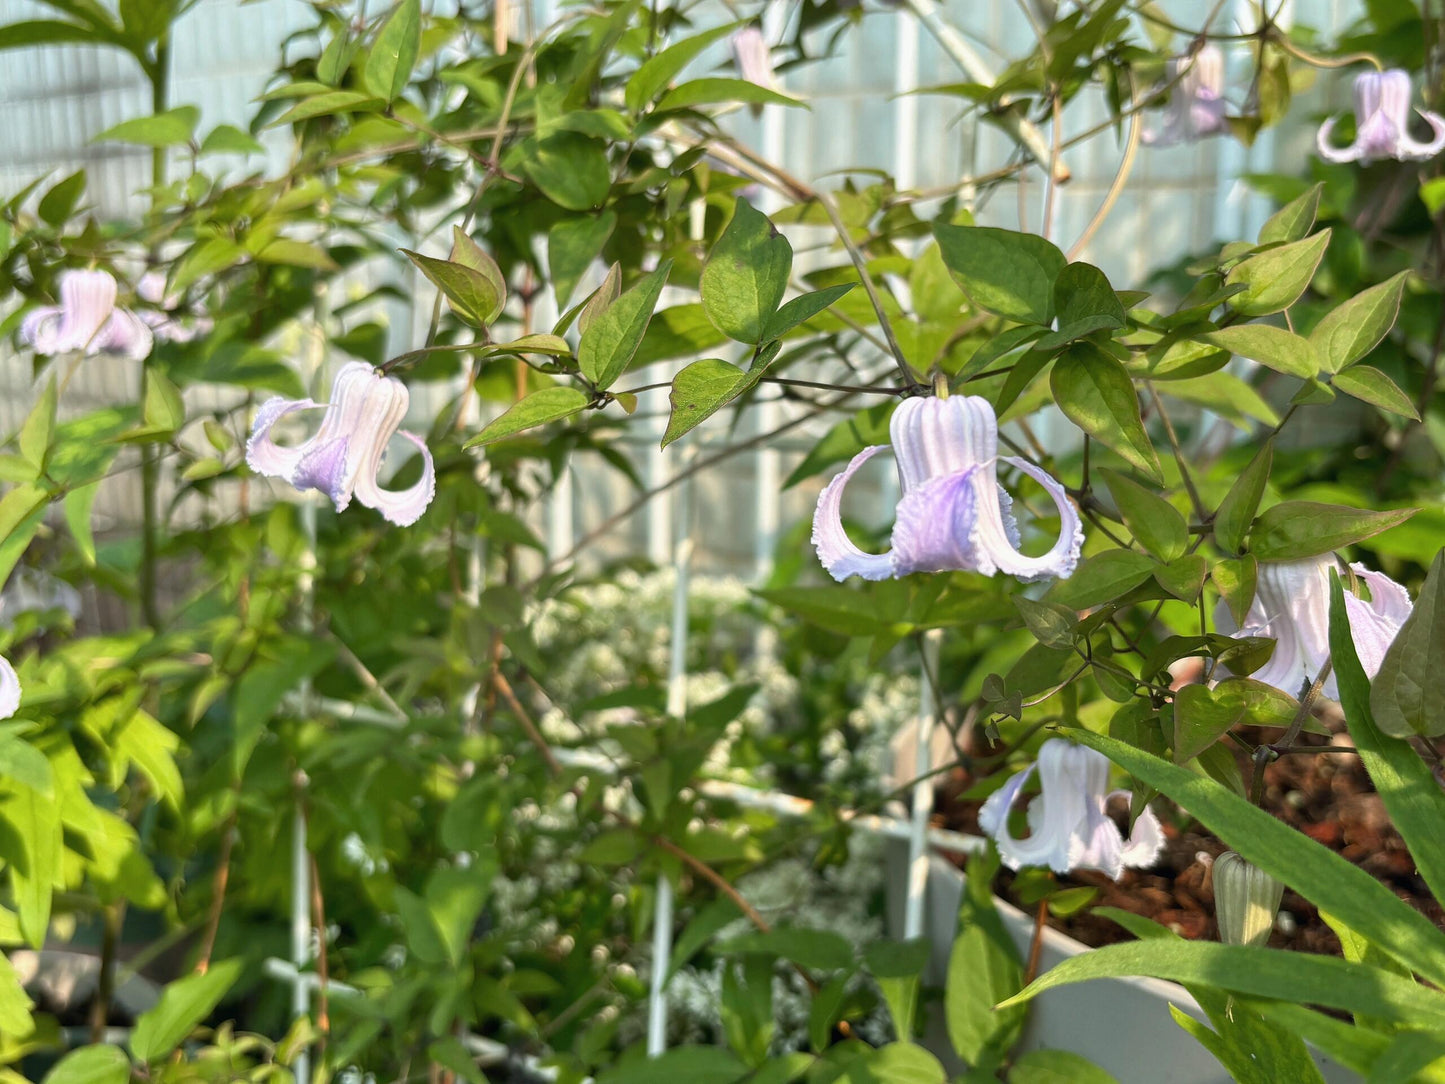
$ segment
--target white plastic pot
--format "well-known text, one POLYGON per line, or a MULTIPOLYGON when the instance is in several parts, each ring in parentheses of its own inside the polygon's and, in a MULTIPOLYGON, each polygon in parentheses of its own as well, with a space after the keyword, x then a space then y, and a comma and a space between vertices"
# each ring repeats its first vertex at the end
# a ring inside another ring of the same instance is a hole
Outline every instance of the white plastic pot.
MULTIPOLYGON (((1170 1004, 1206 1023, 1208 1019, 1183 986, 1150 978, 1099 979, 1050 989, 1034 999, 1018 1050, 1067 1050, 1081 1055, 1127 1084, 1230 1084, 1231 1077, 1204 1047, 1172 1021, 1170 1004)), ((964 887, 964 873, 937 855, 930 857, 924 928, 932 948, 927 982, 941 987, 945 980, 964 887)), ((907 859, 907 843, 890 839, 887 848, 888 917, 891 935, 900 937, 905 904, 907 859)), ((1091 948, 1047 926, 1043 931, 1039 969, 1041 973, 1091 948)), ((998 910, 1022 957, 1027 958, 1034 933, 1034 919, 1002 899, 996 901, 998 910)), ((933 1013, 921 1041, 953 1071, 963 1070, 950 1046, 941 1014, 933 1013)), ((1327 1084, 1356 1084, 1361 1078, 1316 1051, 1312 1052, 1327 1084)))

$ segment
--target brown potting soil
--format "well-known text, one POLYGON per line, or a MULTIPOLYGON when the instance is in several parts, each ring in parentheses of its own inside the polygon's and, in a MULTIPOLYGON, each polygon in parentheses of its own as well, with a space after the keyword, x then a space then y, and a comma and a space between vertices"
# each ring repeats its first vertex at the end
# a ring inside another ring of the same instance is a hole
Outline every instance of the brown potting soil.
MULTIPOLYGON (((1394 829, 1359 757, 1352 752, 1348 736, 1338 732, 1333 738, 1306 734, 1296 743, 1341 751, 1285 754, 1265 768, 1264 809, 1365 870, 1444 929, 1445 910, 1434 900, 1398 832, 1394 829)), ((1089 906, 1064 918, 1049 913, 1049 925, 1094 948, 1134 937, 1110 919, 1091 913, 1093 907, 1107 905, 1148 917, 1188 939, 1217 939, 1210 863, 1227 847, 1162 798, 1153 803, 1164 827, 1167 842, 1154 868, 1125 871, 1117 883, 1095 870, 1055 876, 1060 887, 1091 886, 1098 890, 1089 906)), ((1287 889, 1269 946, 1323 954, 1341 955, 1340 941, 1307 900, 1287 889)), ((941 787, 936 808, 942 827, 977 834, 979 801, 959 797, 972 781, 961 773, 941 787)), ((993 886, 998 894, 1033 915, 1038 905, 1022 900, 1014 886, 1016 874, 1003 868, 993 886)), ((1277 730, 1241 734, 1250 744, 1279 739, 1277 730)), ((1251 766, 1242 750, 1236 754, 1245 780, 1249 781, 1251 766)), ((1327 719, 1323 720, 1333 731, 1343 728, 1327 719)))

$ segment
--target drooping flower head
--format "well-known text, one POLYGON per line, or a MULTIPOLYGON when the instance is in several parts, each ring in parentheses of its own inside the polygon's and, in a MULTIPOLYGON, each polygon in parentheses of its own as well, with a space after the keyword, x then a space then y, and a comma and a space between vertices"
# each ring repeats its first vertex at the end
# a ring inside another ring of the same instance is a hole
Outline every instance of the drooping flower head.
POLYGON ((778 90, 778 85, 773 70, 771 53, 765 37, 758 26, 750 25, 731 35, 730 44, 736 69, 742 79, 769 90, 778 90))
POLYGON ((985 801, 979 812, 980 827, 996 842, 1002 861, 1014 870, 1027 866, 1046 866, 1059 873, 1082 869, 1097 869, 1116 881, 1125 867, 1144 868, 1154 864, 1164 843, 1160 822, 1147 807, 1140 814, 1127 841, 1106 809, 1110 797, 1129 797, 1129 791, 1108 791, 1109 760, 1098 752, 1062 739, 1049 739, 1040 746, 1037 763, 1012 776, 1004 786, 985 801), (1007 822, 1023 788, 1037 769, 1041 790, 1026 811, 1030 834, 1022 840, 1014 837, 1007 822))
MULTIPOLYGON (((1317 677, 1329 655, 1330 570, 1336 567, 1332 553, 1295 561, 1258 563, 1255 595, 1242 626, 1236 628, 1227 606, 1222 601, 1215 610, 1216 629, 1235 638, 1260 637, 1275 639, 1276 645, 1268 663, 1249 676, 1294 696, 1317 677)), ((1374 677, 1389 647, 1413 608, 1406 589, 1385 575, 1354 562, 1350 567, 1372 596, 1367 601, 1346 590, 1344 600, 1352 637, 1366 676, 1374 677)), ((1338 698, 1338 688, 1332 671, 1320 689, 1327 698, 1338 698)))
POLYGON ((149 356, 153 346, 152 332, 134 313, 116 306, 117 286, 115 279, 104 270, 69 270, 59 277, 60 305, 37 308, 27 315, 21 325, 20 338, 40 354, 48 355, 79 351, 87 355, 110 353, 139 360, 149 356))
POLYGON ((152 330, 156 337, 168 342, 185 343, 212 331, 213 323, 202 307, 197 306, 196 315, 187 324, 173 316, 183 299, 177 294, 165 295, 166 275, 158 271, 147 271, 139 280, 136 287, 137 296, 157 308, 141 310, 138 315, 152 330))
POLYGON ((317 434, 295 448, 279 447, 269 435, 278 419, 297 411, 322 407, 311 400, 270 399, 259 408, 247 446, 247 464, 258 473, 284 479, 299 489, 315 488, 329 496, 338 512, 345 510, 353 496, 398 526, 409 526, 421 516, 435 494, 434 460, 422 439, 398 428, 410 403, 407 386, 362 362, 351 362, 339 370, 317 434), (389 439, 396 434, 415 445, 423 459, 422 477, 408 489, 397 492, 380 489, 378 474, 389 439))
POLYGON ((0 719, 9 719, 19 708, 22 690, 17 674, 9 661, 0 656, 0 719))
POLYGON ((1318 151, 1322 158, 1334 163, 1357 162, 1367 165, 1377 160, 1419 161, 1431 158, 1445 148, 1445 118, 1432 111, 1416 110, 1433 130, 1433 139, 1425 144, 1410 136, 1408 131, 1411 88, 1409 74, 1400 68, 1379 72, 1369 71, 1357 76, 1354 88, 1356 127, 1356 141, 1346 148, 1336 148, 1329 141, 1337 118, 1330 118, 1321 125, 1317 138, 1318 151))
POLYGON ((839 582, 854 574, 875 581, 915 572, 976 571, 990 576, 999 571, 1026 581, 1069 576, 1076 566, 1083 537, 1080 518, 1061 485, 1044 471, 1022 459, 998 455, 997 420, 991 404, 980 396, 914 397, 899 403, 890 422, 891 445, 902 486, 889 553, 864 553, 847 538, 840 515, 844 487, 865 462, 891 446, 879 445, 864 449, 822 490, 815 512, 812 541, 825 568, 839 582), (1021 553, 1011 499, 996 480, 999 460, 1013 466, 1038 481, 1056 504, 1061 520, 1060 536, 1048 553, 1035 557, 1021 553))
POLYGON ((1194 53, 1169 60, 1166 77, 1172 87, 1161 127, 1144 132, 1143 140, 1146 144, 1165 146, 1188 142, 1227 131, 1223 93, 1224 77, 1224 55, 1217 45, 1206 43, 1194 53))

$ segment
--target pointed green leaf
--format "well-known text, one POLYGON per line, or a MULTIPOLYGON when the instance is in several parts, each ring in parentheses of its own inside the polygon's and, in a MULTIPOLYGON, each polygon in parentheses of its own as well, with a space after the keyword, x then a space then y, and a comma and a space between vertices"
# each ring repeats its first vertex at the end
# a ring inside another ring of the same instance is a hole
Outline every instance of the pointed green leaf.
POLYGON ((1293 560, 1329 552, 1371 537, 1406 521, 1419 510, 1413 508, 1375 511, 1303 501, 1288 501, 1271 507, 1258 517, 1250 537, 1249 550, 1260 560, 1293 560))
POLYGON ((1105 469, 1100 471, 1127 527, 1139 543, 1161 561, 1169 562, 1183 555, 1188 543, 1188 526, 1182 514, 1168 501, 1123 475, 1105 469))
POLYGON ((1128 592, 1149 578, 1158 566, 1157 562, 1145 555, 1131 550, 1109 549, 1084 560, 1068 579, 1056 581, 1046 597, 1077 610, 1090 608, 1112 600, 1128 592))
POLYGON ((1312 237, 1260 253, 1245 260, 1232 269, 1226 277, 1226 285, 1242 284, 1246 287, 1243 291, 1229 298, 1227 304, 1235 311, 1247 316, 1261 316, 1282 311, 1290 306, 1302 295, 1312 279, 1331 237, 1331 229, 1326 229, 1312 237))
POLYGON ((1282 328, 1261 324, 1246 324, 1223 328, 1200 336, 1206 343, 1227 350, 1231 353, 1257 362, 1277 372, 1307 379, 1315 376, 1320 370, 1320 361, 1311 341, 1282 328))
POLYGON ((1236 480, 1217 510, 1213 523, 1214 536, 1219 545, 1230 553, 1242 552, 1245 537, 1253 522, 1266 488, 1272 467, 1273 455, 1273 439, 1267 441, 1236 480))
POLYGON ((247 133, 231 125, 223 124, 217 126, 204 137, 198 152, 202 155, 222 153, 230 153, 247 155, 265 153, 262 144, 247 133))
POLYGON ((401 0, 382 24, 369 50, 364 69, 365 82, 371 91, 389 103, 400 97, 410 79, 419 51, 421 32, 421 13, 420 0, 401 0))
POLYGON ((131 1064, 121 1047, 109 1045, 93 1045, 78 1048, 67 1054, 51 1068, 43 1079, 42 1084, 127 1084, 131 1079, 131 1064))
POLYGON ((205 973, 191 975, 168 984, 156 1005, 140 1016, 130 1037, 131 1053, 141 1062, 156 1063, 170 1055, 213 1010, 239 978, 242 968, 240 958, 213 963, 205 973))
POLYGON ((661 442, 663 448, 695 427, 756 384, 761 376, 761 370, 755 374, 719 359, 702 359, 687 366, 674 377, 670 394, 671 414, 667 428, 661 442))
POLYGON ((1241 558, 1220 560, 1214 566, 1211 572, 1212 579, 1236 624, 1242 627, 1255 594, 1257 578, 1257 559, 1250 553, 1241 558))
POLYGON ((69 218, 84 191, 86 184, 86 175, 84 170, 80 170, 63 179, 46 192, 39 202, 37 212, 44 221, 53 226, 59 226, 69 218))
POLYGON ((566 386, 540 389, 529 394, 491 422, 465 443, 465 449, 493 442, 521 431, 563 419, 579 412, 588 406, 588 397, 578 389, 566 386))
POLYGON ((1259 245, 1294 242, 1306 236, 1316 220, 1323 182, 1314 185, 1306 192, 1288 203, 1268 219, 1259 232, 1258 241, 1259 245))
POLYGON ((1445 733, 1445 699, 1441 685, 1441 665, 1445 658, 1445 550, 1436 555, 1411 612, 1388 649, 1368 695, 1373 719, 1384 733, 1398 739, 1414 736, 1435 737, 1445 733))
POLYGON ((1392 328, 1398 315, 1405 282, 1410 272, 1402 271, 1384 282, 1371 287, 1342 303, 1320 320, 1310 334, 1310 340, 1315 346, 1326 371, 1337 372, 1368 355, 1392 328))
POLYGON ((448 258, 450 262, 466 267, 482 275, 490 285, 498 300, 495 309, 488 315, 488 324, 499 315, 506 302, 508 294, 506 279, 496 261, 486 252, 459 225, 453 225, 453 244, 448 258))
POLYGON ((668 91, 657 104, 656 112, 693 108, 699 105, 732 102, 755 104, 804 105, 800 100, 743 79, 716 77, 709 77, 688 81, 668 91))
POLYGON ((1054 287, 1067 262, 1062 251, 1039 236, 989 227, 963 226, 935 223, 934 230, 944 262, 969 299, 978 307, 1021 323, 1048 325, 1054 317, 1054 287))
POLYGON ((430 257, 405 249, 400 249, 446 297, 450 309, 464 321, 477 327, 486 327, 500 312, 505 298, 499 294, 493 278, 483 272, 458 262, 430 257))
POLYGON ((714 42, 736 31, 741 24, 737 22, 731 22, 686 38, 659 52, 642 63, 629 79, 625 89, 624 101, 630 111, 639 112, 648 104, 694 59, 714 42))
POLYGON ((1056 362, 1050 378, 1055 401, 1066 416, 1091 436, 1116 452, 1132 465, 1160 484, 1163 480, 1160 464, 1143 424, 1136 391, 1127 371, 1120 362, 1089 342, 1072 345, 1056 362))
POLYGON ((325 92, 306 98, 268 124, 268 128, 290 123, 294 124, 317 117, 352 112, 378 112, 387 106, 386 99, 356 91, 338 91, 325 92))
POLYGON ((200 110, 194 106, 181 106, 156 115, 123 121, 93 137, 92 142, 112 141, 158 147, 184 144, 190 141, 200 117, 200 110))
POLYGON ((19 453, 36 468, 37 474, 43 470, 56 420, 57 394, 56 382, 53 376, 21 427, 18 437, 19 453))
POLYGON ((739 198, 732 218, 709 255, 701 276, 700 289, 704 311, 715 326, 735 341, 757 345, 763 340, 764 330, 779 308, 788 284, 792 263, 792 247, 765 215, 753 208, 747 200, 739 198))
POLYGON ((617 225, 617 214, 609 209, 596 216, 565 218, 556 223, 548 233, 548 265, 559 311, 564 310, 578 282, 592 261, 598 258, 617 225))
POLYGON ((826 309, 836 301, 853 289, 856 283, 847 282, 800 295, 783 304, 768 320, 762 336, 762 341, 780 338, 826 309))
POLYGON ((91 524, 91 512, 101 484, 96 482, 68 491, 62 504, 67 525, 86 564, 92 567, 95 563, 96 557, 95 544, 91 524))
POLYGON ((1241 703, 1217 699, 1213 691, 1205 685, 1191 684, 1179 689, 1174 698, 1174 726, 1173 755, 1175 763, 1184 764, 1203 752, 1241 721, 1244 715, 1244 708, 1241 703))
POLYGON ((1119 328, 1125 325, 1125 311, 1103 272, 1093 265, 1081 262, 1067 265, 1058 276, 1053 287, 1055 308, 1060 329, 1087 320, 1102 319, 1101 328, 1119 328))
POLYGON ((628 368, 643 338, 672 265, 668 259, 652 272, 645 276, 600 312, 581 335, 578 350, 578 364, 583 374, 600 390, 606 390, 628 368))
POLYGON ((1333 387, 1363 401, 1395 414, 1418 421, 1419 415, 1415 405, 1391 378, 1379 369, 1363 364, 1355 364, 1335 374, 1331 382, 1333 387))
POLYGON ((528 153, 524 161, 524 169, 535 185, 551 200, 559 206, 572 211, 590 211, 606 200, 611 186, 611 173, 605 144, 596 139, 573 132, 564 130, 539 140, 528 140, 524 145, 528 153))

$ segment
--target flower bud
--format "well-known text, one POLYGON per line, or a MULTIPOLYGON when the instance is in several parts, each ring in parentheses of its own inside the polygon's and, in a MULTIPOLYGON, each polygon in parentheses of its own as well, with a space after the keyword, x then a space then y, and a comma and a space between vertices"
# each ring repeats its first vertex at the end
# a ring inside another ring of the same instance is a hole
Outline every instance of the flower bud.
POLYGON ((1246 861, 1234 852, 1226 852, 1215 859, 1212 868, 1217 921, 1221 941, 1227 944, 1261 946, 1267 941, 1280 905, 1284 886, 1281 882, 1246 861))

